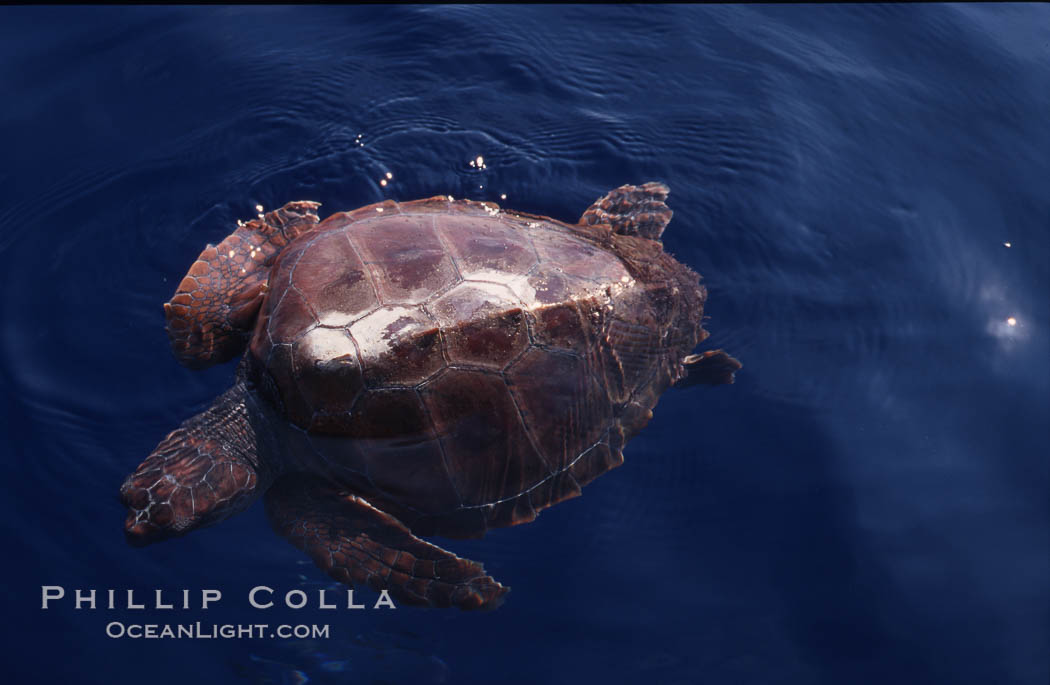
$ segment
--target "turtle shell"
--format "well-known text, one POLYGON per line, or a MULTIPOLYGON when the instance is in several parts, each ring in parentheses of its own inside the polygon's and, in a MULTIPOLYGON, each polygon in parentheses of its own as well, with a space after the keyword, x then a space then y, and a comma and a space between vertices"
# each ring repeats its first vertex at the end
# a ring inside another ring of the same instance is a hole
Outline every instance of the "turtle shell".
POLYGON ((699 324, 704 296, 696 275, 669 257, 657 242, 612 234, 609 228, 572 226, 547 218, 502 211, 495 204, 435 198, 399 204, 391 201, 332 216, 285 248, 269 275, 268 292, 249 347, 249 361, 267 397, 300 429, 313 453, 417 531, 473 535, 488 527, 532 520, 538 510, 579 492, 579 486, 622 462, 621 446, 647 422, 659 394, 681 374, 681 360, 704 335, 699 324))

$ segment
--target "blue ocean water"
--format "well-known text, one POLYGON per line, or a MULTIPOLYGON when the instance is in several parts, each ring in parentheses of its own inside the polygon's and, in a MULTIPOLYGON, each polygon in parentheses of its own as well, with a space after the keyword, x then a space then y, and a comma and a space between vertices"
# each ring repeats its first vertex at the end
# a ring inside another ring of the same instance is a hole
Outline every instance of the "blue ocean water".
POLYGON ((1050 677, 1050 521, 1047 462, 1050 412, 1050 7, 970 4, 910 6, 473 6, 0 8, 0 324, 3 442, 0 509, 5 541, 3 663, 11 682, 166 683, 1045 683, 1050 677), (533 523, 446 546, 479 562, 514 591, 496 612, 246 608, 248 587, 315 590, 330 585, 305 557, 270 531, 259 506, 214 528, 140 550, 125 545, 117 488, 160 438, 230 385, 232 364, 196 373, 180 367, 168 351, 161 307, 204 244, 222 239, 234 221, 299 198, 322 201, 321 215, 378 201, 452 194, 570 221, 613 186, 651 180, 667 182, 675 216, 664 237, 667 249, 705 276, 711 341, 744 361, 734 386, 668 392, 647 429, 626 449, 626 462, 533 523), (328 624, 330 638, 310 640, 136 640, 107 638, 104 626, 111 621, 328 624), (218 588, 225 599, 206 611, 41 609, 41 585, 140 591, 218 588))

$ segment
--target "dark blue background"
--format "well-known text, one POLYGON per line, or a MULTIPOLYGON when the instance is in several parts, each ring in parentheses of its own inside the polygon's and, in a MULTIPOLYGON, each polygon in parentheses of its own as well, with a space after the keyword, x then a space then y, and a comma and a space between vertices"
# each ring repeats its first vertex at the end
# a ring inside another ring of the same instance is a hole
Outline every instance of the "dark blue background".
POLYGON ((4 661, 8 675, 31 682, 156 683, 216 682, 561 683, 1046 683, 1049 675, 1047 430, 1050 363, 1050 10, 1046 5, 790 6, 0 8, 0 309, 3 397, 4 661), (165 433, 229 385, 231 365, 195 374, 180 367, 168 352, 160 307, 206 241, 217 242, 236 220, 299 198, 322 201, 322 215, 380 200, 454 194, 570 220, 612 186, 651 180, 668 182, 675 216, 664 238, 667 248, 706 277, 712 340, 745 362, 734 386, 667 393, 649 427, 628 446, 625 464, 528 526, 496 531, 483 540, 448 543, 514 588, 503 609, 487 614, 401 609, 394 612, 246 611, 244 591, 254 585, 320 587, 325 579, 297 551, 269 531, 260 508, 185 538, 137 551, 124 545, 117 486, 165 433), (104 624, 113 620, 329 623, 333 638, 320 641, 117 641, 104 637, 104 624), (43 583, 75 588, 220 588, 226 599, 208 612, 117 612, 38 608, 43 583))

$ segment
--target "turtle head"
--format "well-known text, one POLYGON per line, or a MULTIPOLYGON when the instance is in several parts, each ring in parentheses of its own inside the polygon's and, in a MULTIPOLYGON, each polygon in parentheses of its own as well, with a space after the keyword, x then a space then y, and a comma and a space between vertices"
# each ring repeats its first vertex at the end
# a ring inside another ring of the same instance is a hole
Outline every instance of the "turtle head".
POLYGON ((243 382, 239 382, 205 411, 191 418, 165 438, 131 475, 126 478, 120 490, 121 502, 129 509, 125 521, 125 532, 128 542, 135 546, 142 546, 187 533, 198 528, 216 523, 248 507, 269 484, 270 478, 266 470, 259 467, 255 434, 248 417, 246 395, 249 391, 243 382))
POLYGON ((203 368, 233 359, 244 351, 264 298, 271 265, 287 244, 300 235, 313 229, 318 222, 316 202, 301 201, 291 203, 246 222, 238 222, 238 227, 217 246, 208 245, 192 265, 170 301, 164 305, 168 335, 173 353, 182 364, 191 368, 203 368))

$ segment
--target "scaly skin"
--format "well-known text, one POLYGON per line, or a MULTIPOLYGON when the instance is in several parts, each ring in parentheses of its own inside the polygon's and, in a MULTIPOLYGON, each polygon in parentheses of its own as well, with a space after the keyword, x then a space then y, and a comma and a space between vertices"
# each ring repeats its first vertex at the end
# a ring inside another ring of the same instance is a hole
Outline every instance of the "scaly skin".
POLYGON ((307 553, 319 568, 335 579, 348 585, 365 584, 375 590, 387 590, 400 602, 419 606, 440 607, 456 606, 462 609, 489 609, 498 607, 508 590, 486 574, 481 564, 458 556, 418 538, 397 519, 377 509, 361 498, 333 486, 326 480, 301 474, 283 477, 265 496, 266 511, 274 529, 297 548, 307 553))
POLYGON ((270 524, 330 576, 346 584, 363 583, 410 604, 467 609, 495 608, 507 590, 475 563, 426 542, 412 533, 475 537, 490 527, 528 522, 542 509, 580 493, 580 487, 623 461, 621 447, 648 422, 659 396, 673 383, 731 383, 740 363, 720 350, 688 355, 707 335, 700 325, 706 293, 696 274, 666 253, 658 241, 671 215, 663 183, 616 188, 590 206, 576 226, 479 203, 440 197, 400 204, 390 201, 331 216, 317 228, 316 203, 296 202, 240 226, 217 247, 207 246, 165 309, 173 352, 184 365, 199 368, 230 359, 245 350, 253 325, 256 331, 234 387, 163 440, 120 490, 129 511, 125 528, 131 544, 144 545, 209 525, 245 509, 263 492, 270 524), (493 278, 510 277, 535 288, 530 303, 494 304, 516 294, 493 278), (296 236, 312 233, 281 254, 296 236))
POLYGON ((651 182, 640 186, 624 185, 610 192, 591 205, 582 215, 579 224, 584 225, 609 225, 615 233, 642 237, 658 242, 666 226, 671 220, 673 213, 664 202, 669 194, 669 188, 662 183, 651 182))
POLYGON ((272 262, 287 244, 316 225, 318 202, 293 202, 250 221, 242 224, 217 246, 208 245, 193 264, 169 303, 164 305, 168 333, 173 353, 182 364, 191 368, 202 368, 230 360, 242 353, 264 297, 266 282, 272 262))
POLYGON ((254 402, 244 381, 240 379, 233 387, 221 396, 205 411, 189 419, 163 440, 121 487, 121 498, 128 510, 125 526, 126 537, 132 545, 140 546, 188 533, 195 529, 216 523, 248 507, 272 483, 274 472, 260 463, 259 437, 250 420, 249 403, 254 402))

